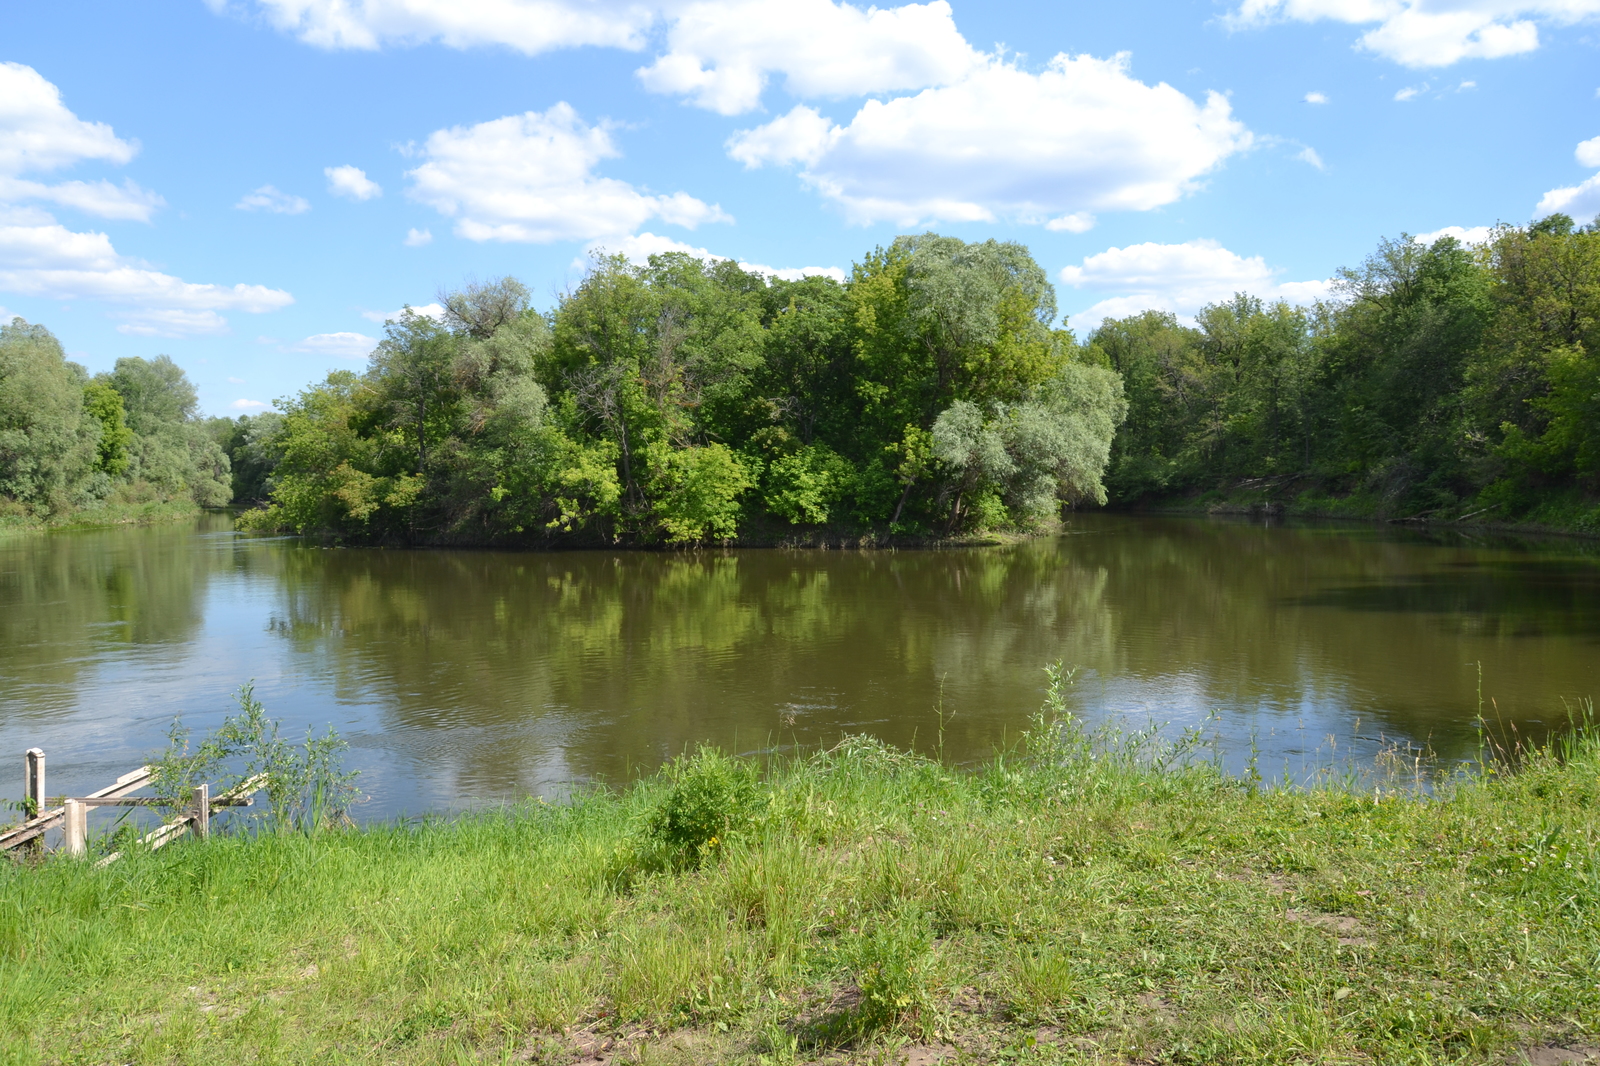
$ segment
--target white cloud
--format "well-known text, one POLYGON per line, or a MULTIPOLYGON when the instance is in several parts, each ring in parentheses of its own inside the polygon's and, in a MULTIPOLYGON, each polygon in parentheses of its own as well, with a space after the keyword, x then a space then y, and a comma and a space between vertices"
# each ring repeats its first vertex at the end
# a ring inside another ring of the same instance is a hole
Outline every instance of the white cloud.
POLYGON ((728 115, 757 108, 769 75, 782 75, 788 93, 800 97, 838 97, 910 90, 951 83, 984 64, 986 57, 971 47, 956 27, 946 0, 888 8, 862 8, 829 0, 702 0, 674 9, 667 35, 667 53, 637 73, 647 90, 688 95, 699 106, 728 115))
POLYGON ((1323 105, 1330 102, 1329 97, 1325 94, 1319 91, 1312 91, 1305 94, 1304 98, 1304 102, 1315 105, 1323 105))
POLYGON ((1269 267, 1261 256, 1243 257, 1208 239, 1175 244, 1147 243, 1112 249, 1086 257, 1081 265, 1064 267, 1058 276, 1067 286, 1112 294, 1070 318, 1079 331, 1093 329, 1106 317, 1123 317, 1149 310, 1165 310, 1187 319, 1207 304, 1230 299, 1235 293, 1245 292, 1267 300, 1283 299, 1303 305, 1325 297, 1330 291, 1330 281, 1281 282, 1277 276, 1282 272, 1269 267))
POLYGON ((1477 88, 1477 82, 1472 80, 1463 80, 1457 87, 1457 92, 1461 92, 1477 88))
MULTIPOLYGON (((502 44, 530 56, 553 49, 591 45, 639 50, 656 16, 654 5, 620 0, 469 0, 256 0, 255 4, 274 26, 314 46, 330 49, 374 50, 386 44, 415 45, 434 41, 457 48, 502 44)), ((206 0, 219 13, 228 6, 227 0, 206 0)))
MULTIPOLYGON (((1600 172, 1585 181, 1575 186, 1552 189, 1545 194, 1536 207, 1536 214, 1543 215, 1558 212, 1566 213, 1581 223, 1600 215, 1600 172)), ((1600 167, 1600 136, 1579 143, 1573 154, 1580 165, 1588 167, 1600 167)))
POLYGON ((73 181, 52 185, 15 178, 0 176, 0 202, 11 203, 28 200, 43 200, 102 217, 121 220, 149 221, 152 214, 166 203, 162 197, 126 179, 121 187, 103 179, 95 182, 73 181))
POLYGON ((1427 91, 1428 87, 1426 83, 1422 85, 1414 87, 1405 87, 1399 90, 1394 94, 1393 99, 1398 102, 1405 102, 1413 99, 1423 92, 1427 91))
POLYGON ((242 384, 246 383, 245 379, 230 376, 226 379, 229 383, 238 384, 242 384))
POLYGON ((228 321, 213 310, 160 309, 135 312, 126 316, 128 320, 117 327, 118 331, 127 335, 175 338, 197 335, 218 335, 229 333, 228 321))
POLYGON ((382 189, 378 184, 369 179, 363 170, 351 165, 324 168, 330 193, 359 201, 365 201, 382 195, 382 189))
MULTIPOLYGON (((731 258, 663 236, 646 232, 630 236, 593 241, 585 248, 585 256, 574 261, 573 268, 582 270, 587 264, 587 259, 597 254, 619 254, 638 266, 645 264, 650 256, 678 252, 708 261, 725 261, 731 258)), ((740 260, 737 264, 745 271, 763 274, 791 281, 810 276, 828 276, 841 283, 846 279, 845 270, 835 266, 822 267, 776 268, 740 260)))
POLYGON ((309 211, 311 206, 309 202, 300 196, 285 193, 268 184, 260 187, 245 195, 239 202, 234 205, 236 209, 248 211, 265 211, 274 213, 295 215, 309 211))
POLYGON ((1544 215, 1560 211, 1581 222, 1600 214, 1600 174, 1596 174, 1578 185, 1550 190, 1542 198, 1535 209, 1537 214, 1544 215))
MULTIPOLYGON (((442 321, 444 317, 444 308, 438 302, 412 306, 411 310, 416 314, 433 319, 437 321, 442 321)), ((404 308, 391 311, 362 311, 362 317, 366 319, 380 324, 392 320, 398 321, 402 316, 404 308)))
POLYGON ((1447 226, 1437 230, 1418 234, 1413 237, 1414 242, 1424 245, 1430 245, 1444 237, 1452 237, 1462 244, 1481 244, 1489 239, 1493 231, 1493 227, 1487 226, 1463 227, 1459 226, 1447 226))
POLYGON ((129 162, 138 151, 138 143, 119 139, 108 124, 82 121, 62 103, 59 89, 28 66, 12 62, 0 63, 0 174, 16 175, 26 171, 48 171, 86 160, 100 160, 117 164, 129 162))
POLYGON ((53 185, 21 178, 24 173, 49 171, 91 160, 120 164, 130 161, 139 149, 137 143, 118 138, 109 125, 82 121, 63 104, 58 88, 29 67, 15 63, 0 63, 0 205, 32 200, 49 202, 106 218, 145 221, 165 202, 160 196, 126 179, 121 187, 108 181, 72 181, 53 185))
POLYGON ((276 310, 294 302, 289 293, 257 285, 194 284, 150 268, 138 261, 117 254, 106 234, 73 232, 50 220, 33 220, 33 225, 0 224, 0 289, 54 299, 90 298, 163 310, 234 310, 257 313, 276 310))
POLYGON ((403 244, 408 247, 419 247, 428 245, 434 240, 430 230, 426 228, 420 230, 415 228, 409 228, 403 244))
POLYGON ((1326 170, 1325 164, 1321 157, 1313 148, 1306 146, 1300 152, 1296 154, 1295 158, 1310 165, 1319 170, 1326 170))
POLYGON ((1286 20, 1310 22, 1328 19, 1354 25, 1377 24, 1359 38, 1360 47, 1411 68, 1444 67, 1465 59, 1490 59, 1526 53, 1539 48, 1539 25, 1566 26, 1600 15, 1600 0, 1245 0, 1227 20, 1236 27, 1255 26, 1286 20))
POLYGON ((702 222, 732 221, 721 209, 683 193, 650 195, 623 181, 595 176, 592 169, 603 159, 620 155, 607 125, 587 126, 564 101, 545 111, 509 116, 471 126, 435 131, 421 150, 427 161, 409 173, 412 197, 455 219, 455 234, 474 241, 548 242, 629 233, 652 217, 693 229, 702 222))
POLYGON ((289 347, 288 351, 353 359, 365 359, 378 343, 376 338, 353 332, 335 332, 310 336, 289 347))
POLYGON ((869 100, 846 126, 834 125, 803 105, 767 125, 733 135, 728 154, 748 166, 799 162, 805 182, 844 207, 850 219, 863 223, 885 220, 906 226, 929 221, 991 221, 999 217, 1041 223, 1053 216, 1108 210, 1146 210, 1176 201, 1228 156, 1249 146, 1253 136, 1233 117, 1226 98, 1211 92, 1202 106, 1167 84, 1147 85, 1129 76, 1126 53, 1107 59, 1062 54, 1038 75, 996 60, 956 84, 886 101, 869 100))
POLYGON ((1074 212, 1045 222, 1045 230, 1060 232, 1084 233, 1093 228, 1096 220, 1093 214, 1086 212, 1074 212))
POLYGON ((672 253, 682 253, 706 260, 719 260, 728 258, 716 255, 704 248, 696 247, 669 237, 645 232, 637 234, 597 239, 589 242, 584 250, 584 255, 573 263, 581 269, 591 257, 598 255, 621 255, 630 262, 639 265, 645 264, 650 256, 672 253))
MULTIPOLYGON (((248 411, 253 411, 267 408, 269 405, 263 401, 241 398, 232 402, 229 406, 235 410, 248 411)), ((238 380, 230 378, 230 382, 238 380)))

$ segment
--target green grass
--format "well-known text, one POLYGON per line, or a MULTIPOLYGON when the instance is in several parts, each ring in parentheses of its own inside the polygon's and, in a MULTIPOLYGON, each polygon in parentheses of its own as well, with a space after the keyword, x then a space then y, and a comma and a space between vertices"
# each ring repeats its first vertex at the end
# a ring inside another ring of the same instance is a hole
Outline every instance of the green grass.
POLYGON ((1504 1062, 1517 1048, 1600 1043, 1600 745, 1587 730, 1518 760, 1517 771, 1462 774, 1426 789, 1344 776, 1318 787, 1265 789, 1138 738, 1092 743, 1067 728, 1063 736, 969 773, 859 739, 751 774, 710 753, 620 791, 454 819, 321 833, 224 836, 131 857, 103 870, 60 858, 0 869, 0 1057, 13 1062, 125 1063, 572 1062, 585 1053, 620 1062, 895 1062, 943 1047, 950 1062, 1387 1063, 1504 1062))
POLYGON ((147 500, 128 502, 111 501, 94 508, 79 510, 48 518, 39 518, 18 507, 0 510, 0 536, 46 532, 55 530, 100 528, 124 525, 146 525, 195 519, 202 510, 190 500, 163 501, 147 500))

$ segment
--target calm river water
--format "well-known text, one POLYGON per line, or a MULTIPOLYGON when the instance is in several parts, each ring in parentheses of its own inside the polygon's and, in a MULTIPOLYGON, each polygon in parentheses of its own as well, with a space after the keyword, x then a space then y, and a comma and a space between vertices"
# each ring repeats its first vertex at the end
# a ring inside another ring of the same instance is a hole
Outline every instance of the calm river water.
POLYGON ((1059 659, 1080 669, 1072 701, 1087 716, 1203 727, 1237 766, 1255 742, 1264 774, 1302 771, 1391 740, 1429 744, 1446 757, 1471 753, 1480 661, 1489 713, 1529 734, 1566 720, 1561 702, 1600 693, 1600 554, 1593 543, 1411 533, 1359 526, 1264 526, 1241 521, 1088 515, 1061 536, 1003 548, 886 552, 796 551, 539 553, 322 549, 295 540, 239 536, 221 515, 192 526, 74 533, 0 541, 0 797, 20 795, 22 750, 37 744, 48 752, 51 793, 81 793, 142 762, 177 713, 198 730, 218 722, 245 680, 294 734, 330 723, 350 740, 370 819, 558 793, 576 781, 623 779, 703 740, 741 751, 828 744, 850 731, 928 750, 938 742, 941 697, 946 758, 976 761, 1017 733, 1042 700, 1045 665, 1059 659))

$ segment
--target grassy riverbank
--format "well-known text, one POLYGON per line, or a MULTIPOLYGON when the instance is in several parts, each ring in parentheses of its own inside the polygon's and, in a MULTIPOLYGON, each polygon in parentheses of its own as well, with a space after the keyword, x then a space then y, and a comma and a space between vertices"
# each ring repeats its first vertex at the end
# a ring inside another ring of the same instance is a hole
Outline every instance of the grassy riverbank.
POLYGON ((1600 1045, 1600 849, 1600 746, 1592 735, 1525 759, 1517 772, 1459 776, 1427 796, 1399 782, 1336 780, 1312 789, 1265 789, 1135 740, 1095 743, 1067 737, 969 774, 860 740, 768 771, 709 755, 625 790, 558 807, 536 804, 456 820, 304 835, 229 836, 128 858, 104 870, 60 859, 0 871, 0 1049, 6 1062, 138 1063, 551 1062, 896 1062, 1409 1063, 1517 1061, 1528 1049, 1600 1045))
POLYGON ((1295 518, 1334 519, 1495 529, 1511 532, 1600 537, 1600 504, 1592 497, 1576 490, 1551 493, 1537 502, 1514 510, 1471 499, 1454 506, 1420 511, 1403 508, 1370 493, 1331 494, 1316 488, 1306 488, 1292 479, 1263 478, 1242 482, 1229 488, 1138 501, 1132 509, 1154 513, 1209 515, 1276 515, 1295 518))
POLYGON ((189 500, 170 501, 112 502, 90 509, 75 511, 49 518, 38 518, 20 509, 0 510, 0 536, 78 529, 86 529, 155 524, 193 520, 202 513, 201 508, 189 500))

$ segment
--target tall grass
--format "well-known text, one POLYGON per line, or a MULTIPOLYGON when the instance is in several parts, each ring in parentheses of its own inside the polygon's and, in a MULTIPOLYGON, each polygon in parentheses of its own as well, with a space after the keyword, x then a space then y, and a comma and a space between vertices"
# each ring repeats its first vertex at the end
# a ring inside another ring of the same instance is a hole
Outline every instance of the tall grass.
POLYGON ((703 751, 630 788, 441 821, 326 832, 224 836, 130 857, 104 870, 62 859, 0 869, 0 1059, 10 1062, 148 1063, 569 1061, 598 1049, 613 1062, 892 1061, 906 1043, 947 1043, 970 1061, 1225 1063, 1342 1062, 1500 1062, 1516 1047, 1600 1042, 1600 742, 1588 717, 1551 746, 1521 750, 1514 772, 1443 774, 1421 790, 1343 779, 1308 788, 1268 788, 1220 769, 1194 737, 1091 733, 1066 713, 1062 676, 1022 746, 969 773, 855 736, 824 752, 755 768, 703 751))

